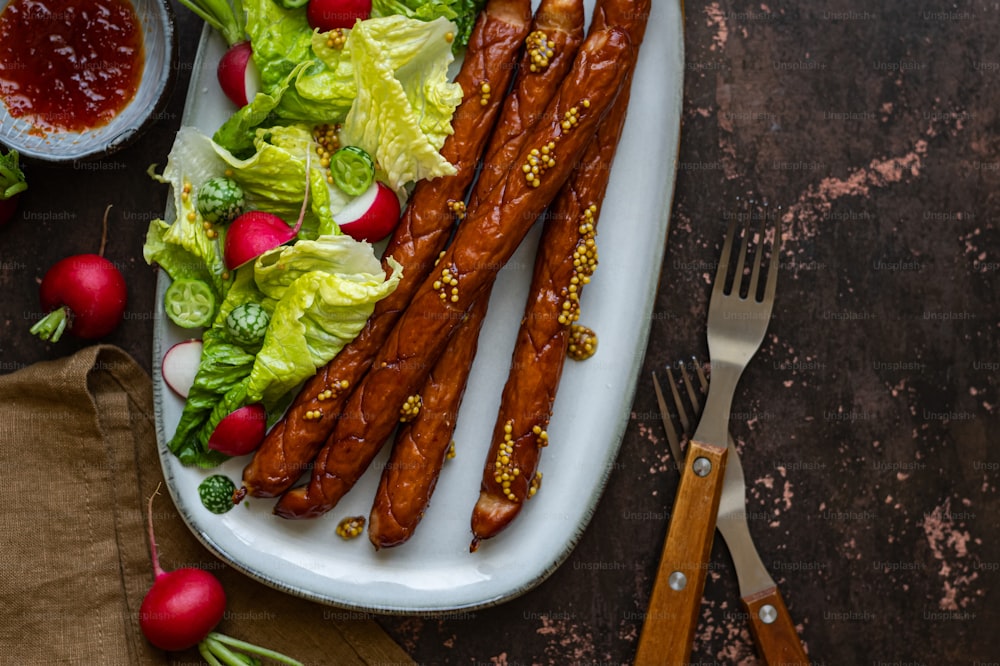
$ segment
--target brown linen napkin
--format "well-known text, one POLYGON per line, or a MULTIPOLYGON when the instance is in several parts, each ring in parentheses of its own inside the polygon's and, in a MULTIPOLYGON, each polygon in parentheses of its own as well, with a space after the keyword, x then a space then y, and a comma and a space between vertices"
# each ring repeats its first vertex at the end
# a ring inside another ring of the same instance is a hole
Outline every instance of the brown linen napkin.
MULTIPOLYGON (((138 608, 153 579, 145 529, 145 502, 163 479, 156 451, 150 377, 121 348, 94 345, 63 359, 39 363, 0 378, 0 663, 114 665, 203 663, 195 648, 182 654, 165 654, 146 643, 138 626, 138 608)), ((371 618, 298 599, 255 582, 218 561, 189 532, 164 489, 154 504, 154 521, 161 563, 167 571, 185 566, 203 567, 219 577, 228 596, 227 611, 218 631, 273 649, 310 664, 365 665, 415 663, 371 618)))

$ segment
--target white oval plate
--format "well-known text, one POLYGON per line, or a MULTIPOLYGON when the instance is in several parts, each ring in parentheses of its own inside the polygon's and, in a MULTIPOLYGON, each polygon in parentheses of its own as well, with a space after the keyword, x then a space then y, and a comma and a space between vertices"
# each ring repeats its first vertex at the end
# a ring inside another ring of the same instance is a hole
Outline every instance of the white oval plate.
MULTIPOLYGON (((345 516, 367 516, 389 445, 355 487, 329 514, 316 520, 288 521, 272 516, 273 500, 251 499, 221 517, 205 510, 198 499, 197 484, 210 473, 223 473, 238 482, 247 458, 234 459, 211 471, 183 467, 165 446, 179 419, 183 403, 163 383, 158 363, 169 346, 187 336, 162 316, 156 318, 154 338, 154 386, 160 456, 172 498, 193 533, 215 554, 251 577, 292 594, 336 606, 367 611, 428 614, 485 607, 511 599, 540 583, 567 558, 589 522, 615 461, 627 423, 646 344, 666 240, 679 141, 684 69, 682 12, 679 2, 655 1, 634 80, 630 110, 614 166, 598 232, 601 265, 583 295, 581 322, 598 331, 599 351, 585 363, 567 362, 549 430, 550 442, 539 463, 545 480, 539 493, 507 530, 470 554, 470 520, 516 332, 523 310, 537 242, 537 227, 499 275, 455 433, 457 457, 446 462, 429 509, 412 539, 402 546, 375 552, 365 536, 346 542, 334 534, 336 523, 345 516)), ((214 68, 225 45, 206 30, 196 60, 184 120, 211 135, 232 110, 216 86, 214 68)), ((168 280, 161 272, 157 287, 158 312, 168 280)))

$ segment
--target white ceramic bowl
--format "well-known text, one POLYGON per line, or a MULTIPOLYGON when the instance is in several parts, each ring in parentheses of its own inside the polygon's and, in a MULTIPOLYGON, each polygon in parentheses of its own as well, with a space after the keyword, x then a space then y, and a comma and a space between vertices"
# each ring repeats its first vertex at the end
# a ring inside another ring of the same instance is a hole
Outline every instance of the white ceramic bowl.
MULTIPOLYGON (((142 79, 133 99, 115 118, 105 125, 80 132, 47 130, 41 133, 34 131, 29 119, 11 117, 5 104, 0 101, 0 143, 19 152, 21 156, 53 162, 69 162, 108 155, 120 149, 132 141, 150 124, 158 118, 169 96, 176 75, 177 43, 173 12, 167 0, 130 0, 142 27, 144 44, 144 65, 142 79)), ((0 12, 5 8, 10 0, 0 0, 0 12)))

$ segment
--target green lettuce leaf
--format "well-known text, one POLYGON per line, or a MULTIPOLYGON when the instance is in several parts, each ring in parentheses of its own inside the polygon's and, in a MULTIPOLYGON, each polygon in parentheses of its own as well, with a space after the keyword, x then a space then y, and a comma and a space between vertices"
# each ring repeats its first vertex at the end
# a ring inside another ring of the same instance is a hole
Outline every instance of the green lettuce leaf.
POLYGON ((397 14, 420 20, 429 21, 438 18, 445 18, 455 23, 458 29, 452 46, 454 52, 467 45, 478 15, 484 6, 486 0, 372 0, 372 17, 379 17, 397 14))
POLYGON ((267 405, 273 403, 327 362, 360 332, 374 308, 375 303, 391 293, 396 288, 402 269, 394 262, 395 269, 389 279, 367 244, 359 243, 346 235, 321 237, 315 241, 302 241, 264 256, 255 265, 256 284, 264 296, 276 302, 264 341, 251 372, 248 395, 251 401, 260 400, 267 405))
POLYGON ((210 283, 219 298, 227 291, 229 281, 222 250, 224 233, 212 238, 206 232, 201 215, 197 210, 194 193, 207 179, 224 174, 225 163, 209 145, 195 141, 190 141, 179 133, 172 148, 163 175, 154 178, 171 185, 175 215, 172 221, 152 220, 143 250, 144 259, 150 264, 157 263, 174 279, 185 277, 195 277, 210 283))
POLYGON ((210 467, 220 463, 219 454, 208 449, 207 443, 218 422, 232 411, 246 404, 263 403, 272 419, 278 415, 293 391, 327 362, 360 332, 378 300, 393 292, 402 274, 399 265, 392 261, 393 273, 387 278, 370 245, 341 234, 305 240, 268 252, 251 265, 241 267, 210 330, 205 332, 202 362, 170 447, 183 463, 210 467), (260 349, 243 349, 227 338, 224 318, 233 308, 248 301, 258 302, 272 317, 260 349))
POLYGON ((249 0, 247 30, 254 46, 254 60, 261 72, 264 89, 245 107, 234 114, 214 133, 215 142, 237 157, 246 157, 253 151, 261 129, 297 123, 320 124, 343 124, 341 144, 359 146, 375 157, 384 171, 386 183, 398 192, 416 180, 454 174, 456 169, 438 153, 446 137, 452 133, 451 118, 462 97, 461 87, 450 80, 448 69, 454 59, 449 36, 456 34, 456 25, 444 17, 428 21, 396 15, 360 21, 349 31, 341 49, 328 45, 329 34, 309 31, 303 9, 284 9, 272 0, 249 0))
POLYGON ((258 128, 267 128, 279 123, 278 115, 274 111, 288 86, 287 82, 270 93, 258 92, 250 103, 240 109, 229 117, 216 131, 213 138, 217 145, 236 157, 247 158, 256 151, 255 142, 258 128))
POLYGON ((270 92, 286 80, 289 74, 301 64, 314 59, 310 49, 313 31, 308 23, 305 8, 287 9, 273 0, 244 0, 243 5, 247 15, 246 30, 253 47, 253 60, 259 71, 264 92, 270 92))
POLYGON ((339 49, 328 44, 328 34, 316 32, 312 34, 311 47, 314 58, 295 71, 287 80, 287 89, 281 98, 275 114, 285 120, 314 122, 342 122, 350 109, 357 92, 350 46, 346 43, 339 49))
POLYGON ((398 15, 360 22, 352 29, 348 41, 355 69, 358 93, 342 129, 341 142, 346 145, 357 145, 373 155, 386 173, 386 182, 397 191, 407 183, 456 173, 455 168, 438 153, 447 136, 452 132, 451 118, 462 97, 461 86, 449 81, 448 68, 453 59, 446 35, 455 31, 455 25, 445 19, 422 23, 398 15))
POLYGON ((165 238, 172 226, 161 219, 155 219, 150 222, 143 250, 144 259, 150 264, 156 264, 165 270, 172 280, 187 278, 197 279, 212 284, 213 278, 209 271, 207 264, 195 253, 187 249, 181 244, 169 241, 165 238))
MULTIPOLYGON (((258 130, 254 142, 255 152, 247 159, 239 159, 223 148, 213 143, 213 147, 232 173, 231 177, 243 187, 249 207, 267 211, 279 216, 291 225, 298 217, 305 192, 305 177, 306 155, 315 148, 310 129, 302 124, 258 130)), ((310 166, 310 195, 309 207, 299 234, 299 238, 313 238, 339 232, 332 215, 340 210, 347 201, 347 197, 328 185, 318 159, 313 159, 310 166)), ((210 140, 202 135, 202 140, 210 140)))
MULTIPOLYGON (((147 237, 146 254, 158 253, 162 258, 170 255, 150 241, 179 245, 196 257, 203 258, 211 273, 221 274, 225 269, 220 248, 224 240, 225 228, 215 227, 220 238, 210 243, 201 225, 202 220, 196 209, 196 193, 203 181, 226 173, 243 187, 248 209, 264 210, 279 216, 291 225, 298 217, 305 191, 305 166, 307 153, 315 148, 310 129, 303 125, 260 129, 255 132, 252 155, 244 159, 239 158, 195 128, 186 126, 178 131, 163 178, 174 186, 175 205, 180 212, 178 220, 194 213, 194 223, 170 225, 171 229, 147 237), (185 182, 191 184, 191 194, 185 198, 179 194, 185 182)), ((332 218, 349 200, 346 195, 329 186, 318 160, 313 160, 310 169, 310 201, 300 234, 304 239, 340 232, 332 218)), ((173 278, 177 278, 167 265, 161 264, 173 278)))
MULTIPOLYGON (((167 446, 184 464, 214 467, 227 457, 207 448, 207 437, 201 440, 201 430, 219 404, 237 401, 241 385, 244 396, 248 376, 255 359, 254 353, 228 341, 225 332, 225 319, 236 305, 259 298, 259 292, 254 285, 252 267, 243 267, 237 271, 231 287, 219 309, 212 327, 204 332, 202 353, 199 367, 185 403, 176 431, 167 446)), ((236 404, 233 409, 242 405, 236 404)))

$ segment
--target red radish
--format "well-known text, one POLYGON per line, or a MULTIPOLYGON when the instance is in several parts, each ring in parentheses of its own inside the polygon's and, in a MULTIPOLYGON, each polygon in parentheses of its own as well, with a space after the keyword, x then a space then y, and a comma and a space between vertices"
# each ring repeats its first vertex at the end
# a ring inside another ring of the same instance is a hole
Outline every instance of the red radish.
POLYGON ((263 441, 266 431, 266 412, 263 406, 258 403, 240 407, 223 418, 218 424, 210 436, 207 444, 208 448, 230 456, 239 456, 253 452, 263 441))
POLYGON ((307 18, 309 26, 322 32, 326 32, 334 29, 351 28, 357 20, 364 20, 370 17, 372 6, 372 0, 309 0, 307 8, 307 18))
MULTIPOLYGON (((30 332, 46 340, 57 342, 65 330, 79 338, 92 339, 107 335, 117 327, 124 315, 127 297, 125 280, 118 268, 103 256, 105 241, 103 237, 98 254, 83 254, 66 257, 52 266, 43 277, 40 287, 40 304, 49 313, 30 328, 30 332)), ((104 236, 106 237, 108 206, 104 218, 104 236)))
POLYGON ((390 187, 379 181, 375 181, 365 192, 348 203, 335 218, 342 231, 355 239, 374 243, 384 239, 394 230, 400 218, 401 210, 399 199, 390 187))
POLYGON ((189 567, 167 572, 160 567, 152 520, 153 500, 160 491, 158 487, 147 503, 148 536, 155 580, 142 601, 139 612, 139 624, 144 635, 151 644, 164 650, 178 651, 197 646, 203 657, 212 663, 256 663, 243 654, 234 652, 233 648, 240 648, 246 652, 268 658, 290 666, 304 666, 300 662, 280 653, 245 642, 213 631, 225 615, 226 597, 223 587, 215 576, 201 569, 189 567))
POLYGON ((244 41, 231 46, 220 60, 217 70, 217 76, 221 87, 226 96, 235 104, 240 107, 246 106, 254 97, 261 87, 261 79, 259 71, 252 58, 252 47, 250 41, 244 41))
POLYGON ((142 601, 139 612, 140 627, 149 642, 162 649, 174 651, 187 649, 199 644, 219 623, 225 614, 226 596, 221 584, 213 575, 201 569, 188 567, 166 572, 160 567, 152 522, 152 505, 155 492, 148 501, 148 534, 155 580, 142 601))
POLYGON ((273 214, 259 211, 249 211, 235 218, 226 232, 224 244, 224 262, 229 270, 233 270, 255 259, 262 254, 291 241, 296 238, 303 222, 310 190, 310 178, 311 150, 306 150, 304 196, 298 220, 292 229, 279 217, 273 214))
POLYGON ((177 343, 170 347, 164 355, 161 364, 161 374, 167 386, 181 397, 186 398, 194 381, 200 362, 203 346, 202 340, 191 339, 177 343))
POLYGON ((224 262, 231 271, 255 259, 262 254, 294 239, 301 225, 301 218, 294 228, 289 226, 286 222, 276 215, 260 211, 248 211, 235 218, 226 233, 224 247, 224 262))

